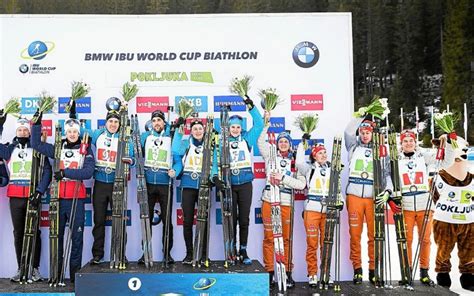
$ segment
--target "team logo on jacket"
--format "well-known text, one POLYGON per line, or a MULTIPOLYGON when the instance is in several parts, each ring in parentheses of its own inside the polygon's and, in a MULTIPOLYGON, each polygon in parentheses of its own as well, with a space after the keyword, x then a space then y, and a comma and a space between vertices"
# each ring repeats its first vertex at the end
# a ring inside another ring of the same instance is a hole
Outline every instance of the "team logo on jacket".
POLYGON ((297 44, 294 48, 292 54, 293 59, 296 64, 300 67, 305 68, 309 68, 313 66, 318 62, 320 55, 318 47, 313 43, 309 41, 304 41, 297 44))
POLYGON ((365 157, 370 157, 372 155, 372 151, 368 149, 365 151, 365 157))

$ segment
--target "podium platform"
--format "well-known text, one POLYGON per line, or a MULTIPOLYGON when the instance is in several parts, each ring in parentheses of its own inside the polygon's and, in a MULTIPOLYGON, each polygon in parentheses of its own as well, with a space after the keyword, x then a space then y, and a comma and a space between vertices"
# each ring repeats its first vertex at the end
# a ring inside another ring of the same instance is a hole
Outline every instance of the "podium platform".
POLYGON ((129 263, 127 269, 121 271, 109 268, 109 261, 96 265, 87 264, 76 274, 75 289, 75 294, 80 296, 103 295, 205 295, 269 295, 269 288, 268 274, 260 263, 254 260, 252 265, 237 264, 228 268, 223 267, 223 261, 212 261, 209 268, 197 268, 177 262, 169 265, 167 269, 162 268, 161 262, 155 262, 153 267, 149 269, 134 262, 129 263))

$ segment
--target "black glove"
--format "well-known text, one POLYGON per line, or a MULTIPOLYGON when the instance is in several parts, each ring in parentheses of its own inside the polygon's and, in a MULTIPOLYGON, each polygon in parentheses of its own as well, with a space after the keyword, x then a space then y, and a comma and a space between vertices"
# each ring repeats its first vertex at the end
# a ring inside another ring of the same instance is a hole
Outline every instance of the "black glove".
POLYGON ((4 113, 4 109, 1 109, 0 112, 0 126, 3 126, 7 118, 7 114, 4 113))
POLYGON ((41 111, 40 113, 38 108, 36 112, 33 117, 34 118, 36 118, 36 122, 35 120, 34 125, 41 125, 42 121, 42 115, 43 115, 41 111))
POLYGON ((248 106, 249 110, 253 109, 254 105, 253 101, 248 97, 250 96, 245 95, 244 103, 248 106))
POLYGON ((310 136, 311 138, 310 134, 306 133, 304 133, 302 137, 303 140, 310 140, 310 136))
POLYGON ((74 99, 71 103, 70 101, 70 106, 69 113, 76 114, 76 103, 74 99))
POLYGON ((217 177, 219 176, 214 176, 212 179, 213 182, 216 187, 216 189, 220 191, 223 190, 224 190, 224 185, 222 181, 217 177))
POLYGON ((176 127, 180 127, 181 125, 185 124, 185 119, 183 117, 179 117, 176 122, 176 127))
POLYGON ((65 177, 64 172, 64 170, 60 170, 55 172, 54 171, 54 176, 55 180, 59 181, 61 180, 65 177))
POLYGON ((30 195, 29 199, 30 205, 36 207, 40 204, 41 200, 41 198, 42 194, 40 192, 36 191, 30 195))

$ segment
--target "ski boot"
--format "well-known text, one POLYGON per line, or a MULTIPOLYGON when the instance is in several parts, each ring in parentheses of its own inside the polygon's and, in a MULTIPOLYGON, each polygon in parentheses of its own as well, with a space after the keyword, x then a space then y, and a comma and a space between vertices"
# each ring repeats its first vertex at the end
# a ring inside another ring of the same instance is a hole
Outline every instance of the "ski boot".
POLYGON ((357 285, 361 284, 363 279, 362 273, 363 274, 362 268, 358 268, 354 270, 353 283, 357 285))
POLYGON ((252 260, 248 257, 246 249, 246 246, 242 246, 241 245, 239 254, 241 263, 245 264, 246 265, 250 265, 252 264, 252 260))
POLYGON ((433 287, 436 285, 433 280, 431 280, 428 273, 428 269, 420 268, 420 282, 425 285, 433 287))
POLYGON ((375 271, 373 270, 369 270, 369 280, 371 284, 375 285, 375 271))
POLYGON ((290 271, 291 272, 286 272, 287 278, 286 285, 288 289, 294 288, 295 286, 295 282, 292 277, 292 272, 290 271))
POLYGON ((187 252, 185 257, 182 261, 182 264, 185 265, 192 265, 193 260, 193 256, 192 252, 187 252))

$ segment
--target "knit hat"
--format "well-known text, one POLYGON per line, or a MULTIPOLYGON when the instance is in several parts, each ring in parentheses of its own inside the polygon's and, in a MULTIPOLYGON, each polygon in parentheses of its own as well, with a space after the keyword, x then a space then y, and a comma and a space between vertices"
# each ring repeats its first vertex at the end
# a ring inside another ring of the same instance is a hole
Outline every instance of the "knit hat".
POLYGON ((364 131, 368 131, 373 132, 373 129, 375 125, 374 122, 373 122, 369 120, 364 120, 359 126, 359 132, 364 131))
POLYGON ((17 121, 15 127, 15 131, 19 129, 18 128, 22 127, 27 128, 29 132, 31 132, 30 121, 27 119, 23 117, 19 117, 17 121))
POLYGON ((68 130, 71 129, 76 129, 79 133, 80 135, 80 127, 81 125, 79 120, 70 118, 71 119, 67 119, 64 124, 64 131, 66 134, 68 130))
POLYGON ((322 150, 326 150, 325 146, 322 144, 318 144, 313 146, 311 151, 311 155, 315 155, 316 154, 320 151, 322 150))
POLYGON ((110 112, 109 110, 106 117, 106 121, 107 121, 111 118, 115 118, 120 121, 120 117, 118 112, 114 110, 110 110, 110 112))
POLYGON ((277 144, 280 140, 281 139, 286 138, 290 144, 291 146, 292 142, 292 139, 289 133, 285 131, 284 131, 280 133, 277 138, 277 144))
POLYGON ((406 137, 410 137, 414 139, 415 141, 416 139, 416 135, 413 131, 409 130, 404 130, 400 135, 400 141, 403 141, 406 137))
POLYGON ((154 111, 153 111, 151 115, 151 119, 153 120, 153 118, 158 117, 162 119, 164 121, 165 121, 165 117, 164 113, 160 110, 156 110, 154 111))
POLYGON ((232 125, 238 125, 242 126, 243 120, 243 118, 239 115, 232 115, 229 119, 229 126, 232 125))
POLYGON ((192 119, 190 126, 191 130, 192 129, 194 125, 199 124, 203 126, 204 128, 204 124, 202 120, 198 118, 193 118, 195 119, 192 119))

